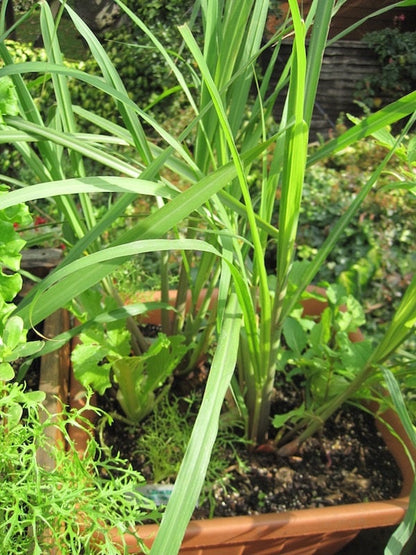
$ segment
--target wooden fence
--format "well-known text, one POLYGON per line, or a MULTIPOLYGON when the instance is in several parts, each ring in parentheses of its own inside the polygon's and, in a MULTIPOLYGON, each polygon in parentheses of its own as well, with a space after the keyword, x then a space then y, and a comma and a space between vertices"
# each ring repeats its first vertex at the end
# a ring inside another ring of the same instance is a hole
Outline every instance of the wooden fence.
MULTIPOLYGON (((354 101, 354 94, 357 82, 362 79, 377 71, 376 58, 372 51, 365 45, 359 41, 339 41, 335 44, 327 48, 324 56, 312 122, 312 139, 316 138, 319 133, 326 138, 335 126, 340 113, 350 113, 354 115, 362 115, 362 110, 354 101)), ((275 74, 275 83, 290 54, 292 46, 291 41, 282 45, 275 74)), ((279 120, 283 107, 284 95, 280 95, 275 110, 275 118, 279 120)), ((270 53, 265 53, 262 63, 266 64, 270 53)))
MULTIPOLYGON (((360 27, 349 33, 346 37, 349 40, 360 40, 365 33, 397 25, 403 31, 416 31, 416 6, 409 6, 390 10, 375 17, 368 18, 360 27), (404 15, 404 21, 400 18, 404 15)), ((338 11, 332 20, 330 29, 329 36, 333 37, 353 24, 362 19, 367 17, 374 12, 392 4, 392 0, 348 0, 338 11)), ((299 7, 304 17, 308 14, 310 8, 313 0, 298 0, 299 7)), ((288 2, 283 1, 278 4, 282 14, 281 19, 274 19, 274 25, 277 25, 284 17, 289 9, 288 2)))

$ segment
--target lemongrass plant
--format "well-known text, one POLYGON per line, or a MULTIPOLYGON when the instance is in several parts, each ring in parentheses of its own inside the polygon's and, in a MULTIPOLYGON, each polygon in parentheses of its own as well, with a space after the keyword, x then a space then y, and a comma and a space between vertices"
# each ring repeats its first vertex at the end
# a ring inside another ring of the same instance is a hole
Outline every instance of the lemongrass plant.
MULTIPOLYGON (((5 115, 1 142, 13 143, 40 183, 24 183, 0 200, 0 207, 53 196, 75 239, 61 266, 34 289, 17 311, 27 324, 34 325, 99 282, 111 293, 111 273, 133 254, 153 251, 182 253, 175 319, 165 318, 173 331, 184 331, 190 340, 205 346, 212 331, 215 338, 215 351, 204 397, 178 477, 153 548, 153 553, 176 553, 199 495, 210 456, 226 391, 232 385, 237 403, 246 422, 248 439, 261 444, 266 437, 283 324, 364 200, 415 118, 416 93, 411 93, 351 126, 346 132, 308 154, 309 131, 330 20, 342 2, 314 0, 305 22, 301 17, 296 0, 289 0, 290 15, 267 44, 262 45, 269 4, 268 0, 199 0, 192 16, 200 9, 203 28, 202 43, 198 43, 187 24, 179 28, 185 47, 193 57, 193 83, 188 83, 175 65, 175 56, 151 32, 120 0, 114 0, 149 39, 176 78, 193 112, 191 122, 175 137, 130 98, 134 91, 126 91, 103 46, 70 7, 61 3, 89 47, 103 74, 99 78, 64 66, 53 18, 46 2, 39 3, 42 32, 48 63, 14 63, 4 42, 0 43, 1 77, 12 80, 19 108, 18 115, 5 115), (369 135, 386 135, 386 156, 323 243, 315 258, 306 266, 295 265, 297 224, 302 202, 302 185, 307 167, 369 135), (67 80, 76 78, 114 98, 120 123, 111 123, 71 102, 67 80), (159 207, 106 246, 100 238, 140 195, 154 195, 159 207), (39 111, 24 78, 30 72, 52 79, 56 105, 47 120, 39 111), (118 194, 104 215, 95 222, 90 195, 96 192, 118 194), (282 40, 293 41, 292 55, 272 88, 270 84, 282 40), (208 320, 208 332, 200 334, 214 286, 219 289, 216 310, 208 320), (269 243, 276 244, 277 262, 272 278, 263 260, 269 243), (385 128, 404 118, 410 118, 401 136, 395 141, 385 128), (103 175, 86 176, 83 161, 88 158, 101 164, 103 175), (77 125, 82 118, 102 130, 102 134, 79 134, 77 125), (259 76, 257 63, 266 47, 273 51, 269 64, 259 76), (281 118, 270 127, 278 95, 286 98, 281 118), (115 149, 120 143, 132 147, 136 155, 127 159, 115 149), (157 146, 145 134, 143 123, 161 138, 157 146), (254 185, 249 182, 253 166, 261 177, 254 185), (191 298, 191 309, 186 317, 184 311, 186 297, 191 298), (272 225, 272 216, 278 209, 278 227, 272 225), (178 177, 185 186, 175 187, 178 177), (204 303, 197 303, 205 291, 204 303)), ((305 423, 295 447, 366 382, 412 330, 416 305, 416 286, 414 278, 384 339, 373 351, 368 344, 355 362, 355 377, 344 391, 319 408, 317 418, 305 423)), ((94 317, 100 323, 136 314, 150 307, 141 303, 94 317)), ((54 349, 78 330, 73 330, 44 349, 54 349)), ((402 0, 377 12, 416 3, 402 0)), ((162 302, 169 298, 162 279, 162 302)), ((168 272, 164 257, 163 276, 168 272)))

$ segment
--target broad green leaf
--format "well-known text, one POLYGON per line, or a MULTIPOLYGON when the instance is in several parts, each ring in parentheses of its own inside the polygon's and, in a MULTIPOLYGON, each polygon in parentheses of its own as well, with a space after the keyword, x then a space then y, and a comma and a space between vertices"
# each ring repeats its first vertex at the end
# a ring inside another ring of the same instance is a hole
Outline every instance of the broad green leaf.
POLYGON ((46 393, 43 391, 30 391, 24 393, 25 403, 36 406, 43 402, 44 401, 46 397, 46 393))
POLYGON ((14 299, 21 289, 22 285, 22 280, 21 276, 17 274, 11 275, 7 275, 0 271, 0 299, 10 302, 14 299))
POLYGON ((15 316, 8 319, 3 332, 3 341, 6 346, 12 351, 21 343, 25 340, 24 327, 23 320, 19 317, 15 316))
MULTIPOLYGON (((0 380, 5 382, 9 381, 13 379, 15 375, 15 373, 12 367, 9 363, 5 362, 0 362, 0 380)), ((1 359, 1 355, 0 353, 0 357, 1 359)))
POLYGON ((111 368, 111 364, 102 362, 107 353, 106 349, 97 343, 92 342, 89 344, 83 344, 73 351, 72 356, 72 360, 75 378, 85 387, 90 386, 102 396, 111 386, 110 373, 111 368))
POLYGON ((13 83, 10 78, 6 77, 0 79, 0 124, 3 124, 3 115, 17 115, 19 111, 16 94, 15 92, 13 83))
POLYGON ((13 359, 8 360, 15 360, 19 358, 23 358, 30 357, 40 352, 40 351, 44 345, 44 341, 31 341, 18 345, 13 351, 13 359))
POLYGON ((90 386, 101 395, 111 386, 111 371, 113 362, 119 358, 128 356, 130 352, 130 335, 121 319, 113 330, 107 327, 91 326, 84 331, 80 336, 81 343, 76 346, 72 353, 72 363, 75 377, 85 386, 90 386))
POLYGON ((307 335, 301 324, 294 318, 289 317, 284 320, 283 326, 283 334, 288 345, 290 349, 294 352, 295 356, 300 356, 302 352, 306 346, 307 342, 307 335))
POLYGON ((356 331, 358 327, 365 324, 365 317, 364 310, 361 304, 353 297, 350 295, 346 298, 345 303, 346 308, 345 312, 339 311, 338 319, 339 329, 342 331, 352 332, 356 331))
POLYGON ((168 337, 163 334, 159 334, 158 338, 143 355, 132 357, 124 357, 115 361, 113 365, 114 374, 118 383, 118 390, 117 397, 128 418, 134 422, 139 422, 152 411, 155 400, 155 391, 164 385, 166 380, 174 371, 189 348, 184 342, 184 336, 176 336, 168 337))
POLYGON ((373 349, 372 343, 369 339, 364 341, 357 342, 351 343, 349 340, 345 345, 341 355, 341 359, 344 367, 349 371, 355 373, 359 372, 362 368, 364 368, 369 359, 373 349))

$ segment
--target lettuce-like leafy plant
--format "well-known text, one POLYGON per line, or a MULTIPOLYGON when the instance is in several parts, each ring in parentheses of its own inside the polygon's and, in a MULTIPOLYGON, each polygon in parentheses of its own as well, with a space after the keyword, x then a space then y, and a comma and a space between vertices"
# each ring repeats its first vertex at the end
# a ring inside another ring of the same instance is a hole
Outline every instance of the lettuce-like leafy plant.
POLYGON ((75 377, 85 386, 89 386, 102 395, 114 383, 117 387, 117 398, 125 414, 131 422, 137 423, 150 413, 158 399, 167 393, 170 384, 167 380, 173 373, 189 347, 184 344, 184 337, 177 335, 169 337, 161 333, 152 343, 147 351, 140 355, 131 355, 130 334, 123 326, 123 321, 115 328, 106 329, 95 327, 87 330, 80 334, 81 344, 76 347, 72 354, 72 360, 75 377))

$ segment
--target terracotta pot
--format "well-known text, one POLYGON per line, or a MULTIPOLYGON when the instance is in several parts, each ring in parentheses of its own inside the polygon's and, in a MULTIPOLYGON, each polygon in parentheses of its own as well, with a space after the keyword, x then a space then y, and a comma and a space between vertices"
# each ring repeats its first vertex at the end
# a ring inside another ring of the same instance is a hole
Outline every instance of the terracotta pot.
MULTIPOLYGON (((351 504, 332 507, 306 509, 273 514, 219 518, 202 521, 191 521, 187 528, 180 552, 189 555, 278 555, 328 555, 335 554, 362 530, 397 525, 403 518, 408 505, 410 492, 414 476, 411 464, 401 442, 389 432, 386 426, 377 421, 379 429, 387 445, 401 470, 403 481, 402 490, 398 498, 386 501, 351 504)), ((74 380, 61 370, 59 362, 66 362, 66 369, 70 370, 66 353, 65 357, 55 356, 42 363, 42 372, 47 371, 55 380, 55 387, 65 392, 61 382, 69 382, 70 390, 74 386, 79 387, 74 380)), ((402 439, 416 461, 416 451, 406 435, 398 417, 393 411, 389 411, 382 416, 402 439)), ((157 525, 139 526, 138 533, 149 548, 158 530, 157 525)), ((128 553, 140 553, 134 537, 126 535, 125 540, 129 548, 128 553)), ((115 532, 109 531, 116 545, 120 541, 115 532)), ((80 401, 79 393, 69 393, 70 403, 74 396, 80 401)), ((82 439, 78 439, 79 448, 83 449, 82 439)), ((49 389, 53 386, 48 379, 49 389)))
MULTIPOLYGON (((161 302, 161 291, 139 291, 132 297, 127 298, 125 303, 154 302, 161 302)), ((160 325, 162 316, 162 311, 158 309, 149 311, 139 317, 140 322, 144 324, 160 325)), ((177 294, 177 290, 169 290, 169 303, 172 307, 175 306, 177 294)), ((211 295, 209 306, 210 309, 216 304, 218 296, 218 292, 215 288, 211 295)), ((197 308, 199 308, 207 294, 207 290, 203 289, 198 297, 197 308)), ((185 311, 189 311, 191 307, 191 293, 188 291, 185 303, 185 311)), ((169 311, 169 317, 171 321, 174 315, 174 311, 169 311)))

